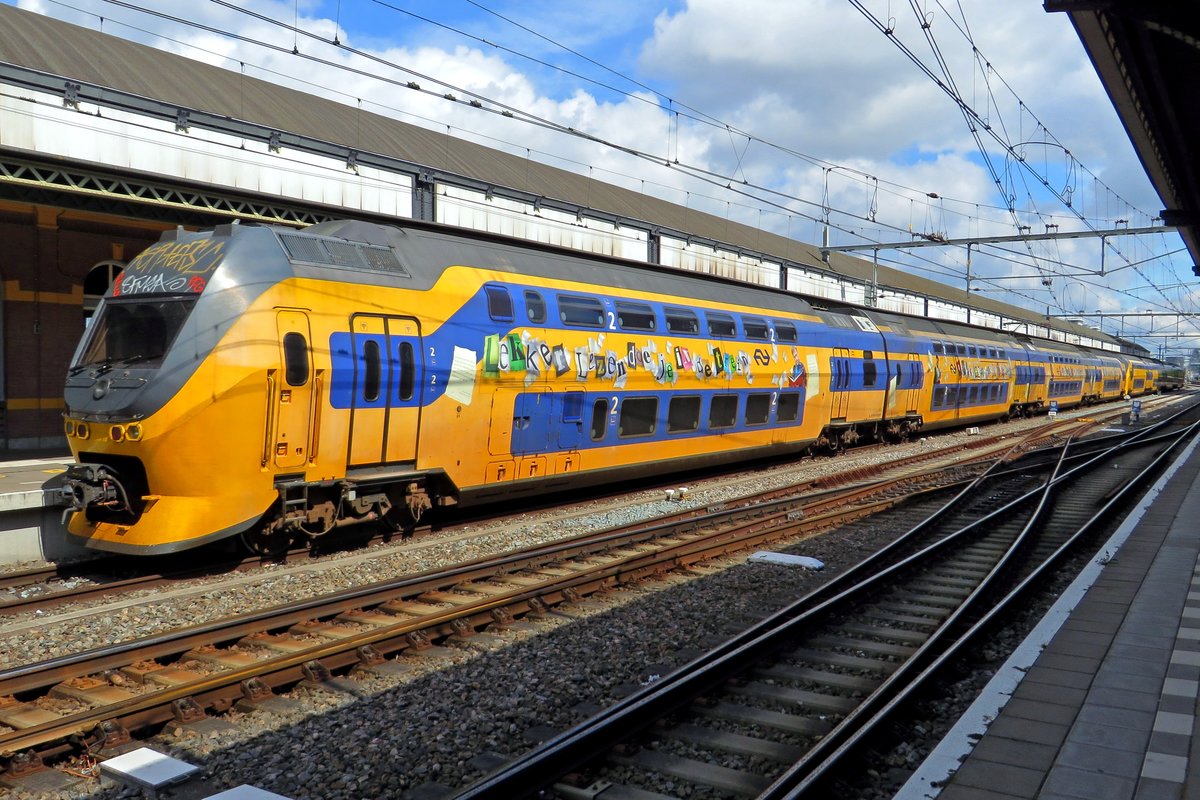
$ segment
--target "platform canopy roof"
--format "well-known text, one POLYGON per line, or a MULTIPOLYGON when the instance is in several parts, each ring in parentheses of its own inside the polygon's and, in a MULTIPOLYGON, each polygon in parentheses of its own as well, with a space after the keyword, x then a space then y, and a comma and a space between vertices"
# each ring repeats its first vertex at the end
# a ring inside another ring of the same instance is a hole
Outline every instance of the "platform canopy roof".
POLYGON ((1047 12, 1067 12, 1111 99, 1150 178, 1164 204, 1163 224, 1177 226, 1195 263, 1200 264, 1200 46, 1200 4, 1175 0, 1044 0, 1047 12))

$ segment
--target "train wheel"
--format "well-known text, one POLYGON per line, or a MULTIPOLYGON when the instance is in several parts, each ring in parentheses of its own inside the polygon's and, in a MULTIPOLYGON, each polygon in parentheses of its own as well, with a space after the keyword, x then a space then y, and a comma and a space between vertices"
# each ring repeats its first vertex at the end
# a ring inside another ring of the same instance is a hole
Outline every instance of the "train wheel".
POLYGON ((252 553, 268 559, 278 558, 286 552, 291 542, 291 533, 281 527, 268 524, 258 528, 245 531, 241 534, 243 545, 252 553))

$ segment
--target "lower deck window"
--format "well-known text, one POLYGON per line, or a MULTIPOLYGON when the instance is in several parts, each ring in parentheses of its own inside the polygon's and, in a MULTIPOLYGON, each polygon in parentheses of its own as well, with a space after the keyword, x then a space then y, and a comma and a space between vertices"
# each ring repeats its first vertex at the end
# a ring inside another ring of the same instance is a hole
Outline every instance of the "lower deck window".
POLYGON ((738 399, 736 395, 717 395, 712 397, 709 416, 709 429, 715 429, 732 427, 736 422, 738 399))
POLYGON ((764 424, 769 420, 770 404, 770 393, 756 393, 748 395, 747 400, 745 414, 745 420, 747 425, 759 425, 764 424))
POLYGON ((670 399, 667 424, 667 432, 671 433, 697 430, 699 423, 701 399, 697 394, 688 396, 675 396, 670 399))
POLYGON ((654 433, 656 427, 658 398, 627 398, 621 404, 618 435, 622 437, 649 436, 654 433))
POLYGON ((789 392, 780 394, 777 405, 777 422, 792 422, 798 420, 799 402, 800 396, 798 392, 789 392))
POLYGON ((593 405, 592 417, 590 429, 590 436, 593 441, 598 441, 603 439, 607 431, 608 407, 608 400, 603 398, 595 401, 593 405))

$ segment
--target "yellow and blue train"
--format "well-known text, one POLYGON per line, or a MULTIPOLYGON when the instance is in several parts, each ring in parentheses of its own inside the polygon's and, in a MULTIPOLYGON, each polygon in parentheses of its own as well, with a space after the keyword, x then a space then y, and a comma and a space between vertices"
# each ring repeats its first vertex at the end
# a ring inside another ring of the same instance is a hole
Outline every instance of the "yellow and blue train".
POLYGON ((479 503, 814 448, 838 449, 863 437, 900 439, 918 430, 967 424, 1155 391, 1159 364, 960 324, 812 301, 780 290, 421 223, 388 226, 345 220, 304 229, 229 224, 204 232, 171 231, 132 261, 103 299, 73 358, 65 386, 65 431, 77 462, 66 474, 70 532, 92 547, 121 553, 166 554, 239 534, 255 550, 269 552, 298 537, 318 537, 341 525, 379 518, 409 528, 434 506, 479 503))

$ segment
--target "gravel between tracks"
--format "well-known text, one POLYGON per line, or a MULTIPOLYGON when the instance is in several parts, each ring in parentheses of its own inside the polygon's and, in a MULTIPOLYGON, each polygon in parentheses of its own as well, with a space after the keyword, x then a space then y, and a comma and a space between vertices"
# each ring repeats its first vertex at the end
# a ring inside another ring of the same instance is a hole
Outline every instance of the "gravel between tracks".
MULTIPOLYGON (((205 792, 189 787, 160 791, 160 797, 201 797, 245 782, 298 800, 401 797, 428 782, 459 789, 484 771, 469 762, 482 754, 515 755, 528 748, 531 727, 566 728, 693 655, 731 631, 712 629, 715 608, 744 625, 783 605, 879 547, 886 534, 856 532, 852 526, 788 548, 827 562, 825 572, 746 563, 744 557, 727 559, 693 575, 675 575, 590 601, 568 611, 494 635, 471 637, 432 656, 404 656, 399 661, 410 668, 403 676, 363 678, 359 697, 299 687, 289 695, 300 702, 285 713, 228 714, 235 724, 223 732, 160 734, 149 745, 203 767, 205 792)), ((14 666, 123 640, 447 564, 676 510, 660 493, 639 492, 622 503, 598 501, 569 510, 535 514, 497 526, 481 524, 424 539, 327 557, 299 568, 279 567, 226 578, 208 578, 112 605, 6 620, 0 666, 14 666)), ((902 457, 941 446, 958 433, 879 451, 815 459, 752 473, 737 481, 725 479, 690 485, 688 505, 705 505, 794 481, 902 457)), ((140 797, 140 790, 92 783, 58 795, 13 792, 13 798, 140 797)), ((1021 433, 1038 422, 1020 421, 987 427, 986 432, 1021 433)))

